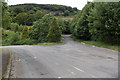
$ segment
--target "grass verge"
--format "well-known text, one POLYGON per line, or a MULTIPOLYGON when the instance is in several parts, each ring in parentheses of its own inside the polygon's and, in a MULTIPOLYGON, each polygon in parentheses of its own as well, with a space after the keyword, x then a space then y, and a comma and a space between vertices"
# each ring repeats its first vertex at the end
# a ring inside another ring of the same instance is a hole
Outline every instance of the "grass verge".
POLYGON ((52 42, 42 43, 32 44, 35 45, 57 45, 63 43, 63 40, 59 41, 61 42, 52 42))
POLYGON ((107 44, 102 42, 93 41, 89 41, 81 40, 73 36, 70 37, 73 38, 75 41, 82 42, 89 45, 93 45, 99 47, 106 48, 114 50, 119 50, 120 48, 120 46, 116 45, 107 44))
POLYGON ((59 43, 37 43, 39 44, 35 44, 38 45, 57 45, 59 43))

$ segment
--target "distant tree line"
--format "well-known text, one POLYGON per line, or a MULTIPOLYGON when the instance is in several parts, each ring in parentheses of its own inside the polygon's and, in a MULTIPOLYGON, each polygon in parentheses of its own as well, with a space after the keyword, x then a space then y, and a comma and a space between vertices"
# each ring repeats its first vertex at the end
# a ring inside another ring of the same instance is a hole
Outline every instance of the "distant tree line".
POLYGON ((12 18, 12 22, 17 23, 20 25, 23 24, 21 25, 25 25, 32 26, 34 21, 36 21, 42 17, 46 14, 50 13, 55 16, 74 16, 78 11, 78 9, 77 8, 67 7, 69 6, 58 5, 54 5, 44 4, 46 5, 38 4, 20 4, 18 5, 12 5, 9 7, 10 17, 12 18))
POLYGON ((29 13, 34 13, 38 10, 41 10, 42 12, 49 13, 54 13, 54 16, 71 16, 75 14, 79 11, 76 7, 73 8, 69 6, 58 5, 50 4, 20 4, 18 5, 11 5, 10 8, 10 12, 14 13, 14 15, 22 12, 29 13))

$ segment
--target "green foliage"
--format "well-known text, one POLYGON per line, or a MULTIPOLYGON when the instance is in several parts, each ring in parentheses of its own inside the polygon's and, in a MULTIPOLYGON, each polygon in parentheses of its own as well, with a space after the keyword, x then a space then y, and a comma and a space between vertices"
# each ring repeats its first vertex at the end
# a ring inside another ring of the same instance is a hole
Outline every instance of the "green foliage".
POLYGON ((64 20, 65 31, 62 33, 67 34, 71 34, 70 29, 70 24, 71 20, 64 20))
POLYGON ((20 40, 26 39, 29 38, 29 30, 28 26, 24 26, 24 27, 20 36, 20 40))
POLYGON ((27 13, 20 13, 16 16, 15 21, 19 24, 26 25, 27 23, 28 16, 27 13))
POLYGON ((32 39, 38 40, 38 42, 47 42, 47 37, 50 25, 49 27, 49 25, 51 22, 54 16, 53 16, 50 14, 46 14, 43 18, 39 20, 34 23, 32 31, 30 36, 31 36, 32 39))
MULTIPOLYGON (((16 14, 16 16, 13 16, 12 19, 14 23, 18 23, 20 26, 20 24, 24 25, 28 25, 29 26, 33 25, 33 22, 39 20, 37 19, 41 19, 44 15, 44 13, 39 10, 35 13, 36 12, 32 12, 35 14, 24 13, 26 12, 22 13, 16 14)), ((13 12, 12 11, 12 13, 13 13, 13 12)), ((11 14, 11 16, 12 16, 12 15, 11 14)))
POLYGON ((89 30, 92 35, 92 40, 101 41, 106 43, 115 44, 120 44, 120 39, 118 38, 120 35, 120 31, 119 33, 120 29, 120 24, 119 26, 120 22, 120 14, 118 14, 120 10, 120 2, 116 3, 114 2, 112 3, 96 3, 94 4, 94 8, 93 8, 91 13, 88 19, 90 23, 89 24, 90 30, 89 30))
POLYGON ((16 23, 11 23, 10 28, 11 30, 17 32, 19 27, 20 26, 16 23))
POLYGON ((19 6, 18 6, 14 8, 13 7, 13 12, 16 14, 22 13, 23 12, 23 8, 19 6))
POLYGON ((59 28, 60 28, 62 32, 64 32, 66 28, 65 27, 64 20, 60 18, 57 19, 57 20, 59 28))
POLYGON ((50 28, 47 36, 48 38, 48 42, 60 42, 61 40, 61 31, 57 23, 57 20, 54 18, 51 23, 50 26, 50 28))
POLYGON ((32 23, 36 20, 34 15, 32 14, 27 14, 28 16, 26 19, 26 25, 30 26, 34 24, 32 23))
POLYGON ((34 16, 36 21, 40 19, 44 16, 44 12, 43 12, 39 10, 34 14, 34 16))
POLYGON ((13 13, 18 14, 24 12, 29 14, 33 13, 34 14, 37 10, 41 10, 45 13, 49 13, 53 12, 55 14, 53 15, 60 16, 71 16, 77 13, 78 9, 77 8, 73 8, 68 6, 59 5, 49 4, 21 4, 17 5, 11 5, 10 8, 10 12, 13 13))
POLYGON ((2 27, 6 29, 9 29, 10 27, 11 17, 9 16, 8 7, 6 2, 2 1, 2 27))
POLYGON ((67 9, 64 13, 64 16, 69 16, 69 12, 70 13, 67 9))
POLYGON ((75 34, 75 27, 77 24, 82 12, 80 10, 77 14, 77 16, 76 14, 70 24, 70 31, 74 36, 75 34))
POLYGON ((16 42, 20 39, 19 34, 19 33, 12 32, 8 31, 6 31, 2 34, 4 35, 3 44, 6 45, 12 45, 16 44, 16 42))
MULTIPOLYGON (((87 19, 89 15, 91 9, 93 5, 92 3, 88 3, 83 9, 80 14, 80 15, 79 19, 74 20, 76 21, 76 20, 78 21, 71 26, 74 28, 71 28, 75 31, 73 32, 75 36, 81 39, 88 40, 89 40, 91 35, 90 36, 88 24, 89 23, 87 19)), ((79 14, 78 13, 78 15, 79 15, 79 14)))
POLYGON ((120 40, 119 38, 120 34, 119 30, 120 32, 120 14, 118 14, 120 11, 120 2, 115 3, 117 2, 110 3, 106 2, 107 3, 98 2, 96 3, 88 2, 88 4, 84 7, 82 11, 77 14, 71 23, 71 25, 70 29, 73 35, 80 39, 89 40, 91 37, 91 41, 92 40, 98 41, 111 44, 120 44, 120 40))
POLYGON ((27 38, 27 39, 17 41, 16 44, 17 45, 22 45, 26 44, 27 45, 31 45, 37 41, 31 39, 27 38))
POLYGON ((23 32, 21 31, 25 28, 24 27, 23 25, 19 25, 18 30, 18 32, 23 32))
POLYGON ((71 33, 70 30, 70 24, 71 20, 65 20, 61 18, 57 18, 57 21, 60 28, 63 34, 70 34, 71 33))

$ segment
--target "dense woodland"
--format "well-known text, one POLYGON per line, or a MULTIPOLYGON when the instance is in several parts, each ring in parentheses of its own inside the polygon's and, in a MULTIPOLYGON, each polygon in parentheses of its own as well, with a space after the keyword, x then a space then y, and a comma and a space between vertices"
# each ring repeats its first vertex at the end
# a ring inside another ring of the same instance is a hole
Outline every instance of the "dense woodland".
POLYGON ((29 44, 33 44, 49 42, 61 42, 61 35, 64 34, 71 34, 78 39, 86 40, 97 41, 113 45, 120 44, 120 2, 111 2, 113 3, 107 2, 88 2, 82 10, 80 11, 76 8, 66 7, 68 6, 56 5, 45 5, 29 4, 25 4, 10 6, 8 7, 7 2, 6 4, 3 0, 2 7, 3 5, 2 11, 3 9, 2 16, 2 25, 3 27, 1 28, 3 40, 3 45, 16 45, 29 44), (67 16, 71 17, 75 16, 74 17, 72 20, 70 19, 65 20, 67 19, 60 18, 61 17, 65 17, 67 16), (61 16, 59 18, 58 17, 58 16, 61 16))
POLYGON ((72 34, 78 38, 78 39, 89 40, 98 41, 110 44, 120 44, 120 2, 95 2, 97 3, 88 2, 84 8, 83 7, 82 11, 77 14, 73 20, 71 24, 72 26, 71 25, 71 30, 72 34))

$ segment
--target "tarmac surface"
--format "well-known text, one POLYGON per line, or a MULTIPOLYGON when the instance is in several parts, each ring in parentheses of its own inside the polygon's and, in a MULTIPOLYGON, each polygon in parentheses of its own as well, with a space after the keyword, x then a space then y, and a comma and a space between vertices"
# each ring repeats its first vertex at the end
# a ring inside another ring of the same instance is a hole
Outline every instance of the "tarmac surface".
POLYGON ((12 73, 11 73, 14 78, 117 78, 118 76, 118 52, 113 50, 102 48, 97 47, 89 45, 87 45, 83 43, 77 42, 72 39, 67 35, 64 35, 63 38, 65 43, 64 44, 52 45, 29 45, 11 46, 4 46, 4 48, 8 48, 12 50, 14 53, 13 65, 13 69, 12 73))

